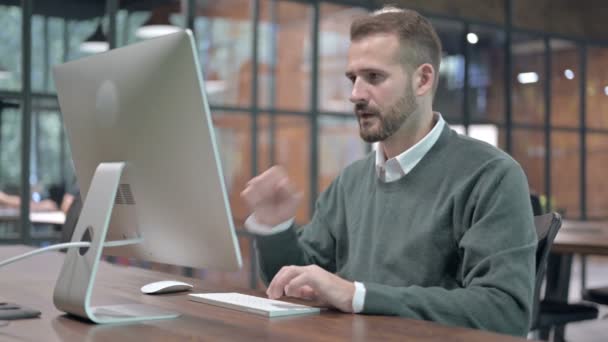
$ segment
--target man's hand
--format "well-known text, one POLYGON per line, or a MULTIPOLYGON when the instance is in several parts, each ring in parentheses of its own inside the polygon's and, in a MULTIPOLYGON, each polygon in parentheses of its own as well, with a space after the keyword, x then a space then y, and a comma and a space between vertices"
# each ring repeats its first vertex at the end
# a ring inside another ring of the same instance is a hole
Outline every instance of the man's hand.
POLYGON ((307 266, 285 266, 275 275, 266 292, 269 298, 274 299, 280 298, 284 294, 292 297, 308 299, 317 299, 338 309, 344 312, 353 312, 352 302, 355 291, 354 283, 343 279, 315 265, 307 266))
POLYGON ((274 166, 262 174, 250 180, 241 195, 252 211, 257 222, 273 227, 294 217, 302 195, 296 192, 294 187, 283 168, 279 166, 274 166))

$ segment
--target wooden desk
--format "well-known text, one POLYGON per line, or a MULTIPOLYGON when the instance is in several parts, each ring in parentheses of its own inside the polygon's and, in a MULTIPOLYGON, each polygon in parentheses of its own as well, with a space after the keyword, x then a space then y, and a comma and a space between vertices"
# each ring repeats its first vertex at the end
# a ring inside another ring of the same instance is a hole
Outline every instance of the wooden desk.
POLYGON ((561 254, 602 255, 608 256, 608 222, 604 221, 580 221, 564 220, 561 228, 556 237, 553 245, 552 252, 561 254))
MULTIPOLYGON (((155 305, 181 312, 182 316, 176 320, 154 321, 132 325, 98 326, 71 318, 56 309, 52 302, 54 284, 64 258, 61 253, 50 253, 43 256, 31 258, 0 269, 0 298, 36 308, 42 312, 42 318, 12 321, 7 327, 0 327, 0 340, 41 341, 118 341, 245 340, 309 341, 314 340, 332 341, 337 340, 374 341, 380 340, 421 341, 526 341, 508 336, 468 329, 447 327, 433 323, 394 317, 342 314, 334 311, 326 311, 319 315, 273 319, 189 301, 184 294, 153 296, 139 294, 139 287, 148 282, 170 278, 180 278, 156 272, 135 268, 130 268, 102 263, 99 270, 93 301, 93 305, 133 302, 138 302, 155 305)), ((0 260, 30 250, 24 246, 1 246, 0 251, 0 260)), ((213 288, 209 285, 202 286, 201 280, 182 278, 195 284, 194 292, 236 290, 227 288, 213 288)), ((238 291, 252 293, 252 291, 235 289, 238 291)))
MULTIPOLYGON (((34 212, 30 212, 30 220, 32 223, 43 224, 55 224, 62 225, 65 221, 65 214, 61 211, 38 211, 34 212)), ((11 222, 18 221, 20 218, 18 209, 10 208, 0 208, 0 222, 11 222)))
POLYGON ((547 270, 547 282, 545 298, 566 302, 568 298, 572 259, 574 254, 587 255, 601 255, 608 256, 608 222, 604 221, 580 221, 564 220, 561 228, 556 237, 551 250, 552 254, 549 260, 547 270))
POLYGON ((561 228, 556 237, 552 247, 547 269, 547 275, 546 298, 554 300, 566 302, 568 298, 572 259, 574 254, 587 255, 601 255, 608 256, 608 222, 604 221, 580 221, 564 220, 561 228))

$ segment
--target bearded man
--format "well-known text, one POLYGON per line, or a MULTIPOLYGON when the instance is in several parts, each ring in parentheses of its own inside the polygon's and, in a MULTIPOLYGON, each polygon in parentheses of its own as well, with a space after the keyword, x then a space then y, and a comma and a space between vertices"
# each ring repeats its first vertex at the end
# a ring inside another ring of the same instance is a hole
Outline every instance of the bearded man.
POLYGON ((534 282, 536 239, 526 177, 519 164, 503 152, 485 143, 457 134, 431 106, 437 86, 442 46, 430 22, 415 11, 387 7, 352 22, 346 76, 352 83, 351 98, 363 141, 378 142, 378 150, 346 167, 318 199, 314 215, 309 224, 297 229, 292 222, 300 197, 282 167, 275 166, 250 181, 241 194, 252 210, 245 227, 255 233, 262 273, 268 284, 267 295, 274 299, 284 295, 301 298, 313 298, 344 312, 352 313, 393 315, 522 336, 526 335, 531 320, 534 282))

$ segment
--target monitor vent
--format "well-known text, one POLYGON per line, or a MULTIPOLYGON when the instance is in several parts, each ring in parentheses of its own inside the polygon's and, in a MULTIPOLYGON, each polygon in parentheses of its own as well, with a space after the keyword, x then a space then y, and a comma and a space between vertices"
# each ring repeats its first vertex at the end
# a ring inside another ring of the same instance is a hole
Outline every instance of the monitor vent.
POLYGON ((130 184, 120 184, 116 194, 115 204, 134 205, 135 203, 134 197, 131 190, 130 184))

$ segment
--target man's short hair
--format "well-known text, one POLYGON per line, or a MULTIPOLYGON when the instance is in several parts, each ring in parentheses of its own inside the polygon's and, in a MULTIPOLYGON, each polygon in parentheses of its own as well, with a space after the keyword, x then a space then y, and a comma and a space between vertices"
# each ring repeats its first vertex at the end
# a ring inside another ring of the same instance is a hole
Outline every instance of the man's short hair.
POLYGON ((398 7, 387 6, 368 15, 356 19, 351 25, 350 35, 351 41, 356 41, 374 34, 383 33, 396 34, 399 38, 402 55, 402 62, 411 72, 424 63, 428 63, 432 65, 435 71, 435 76, 433 94, 437 87, 441 56, 441 42, 435 30, 429 21, 417 12, 413 10, 397 8, 398 7))

